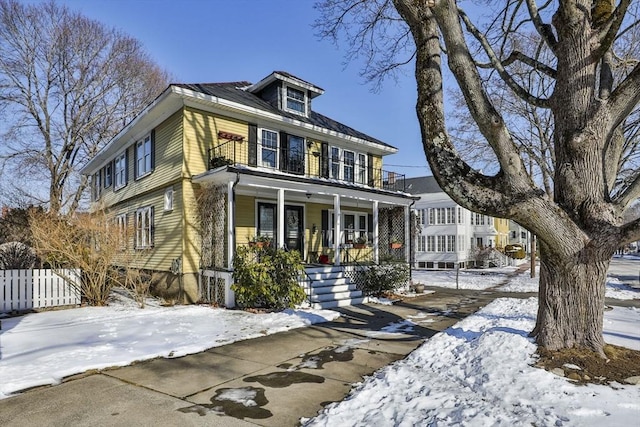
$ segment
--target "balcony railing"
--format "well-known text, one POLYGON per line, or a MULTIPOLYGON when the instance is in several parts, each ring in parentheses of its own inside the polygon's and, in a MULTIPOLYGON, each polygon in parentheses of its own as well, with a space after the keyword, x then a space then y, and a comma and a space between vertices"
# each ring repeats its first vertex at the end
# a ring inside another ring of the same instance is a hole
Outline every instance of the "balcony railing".
POLYGON ((355 156, 351 159, 337 158, 322 155, 319 150, 305 150, 305 146, 291 147, 286 151, 273 147, 256 144, 252 147, 245 141, 226 141, 209 150, 209 168, 213 169, 228 165, 240 165, 258 167, 311 178, 318 178, 345 183, 359 184, 365 186, 392 191, 405 191, 405 174, 370 167, 366 156, 355 156))

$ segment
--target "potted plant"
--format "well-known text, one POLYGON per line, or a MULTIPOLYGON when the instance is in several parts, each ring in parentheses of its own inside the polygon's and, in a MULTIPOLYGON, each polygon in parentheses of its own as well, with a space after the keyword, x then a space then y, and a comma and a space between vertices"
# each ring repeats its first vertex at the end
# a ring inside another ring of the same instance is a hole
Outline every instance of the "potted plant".
POLYGON ((258 235, 253 238, 249 243, 250 248, 251 247, 255 247, 253 246, 260 248, 265 247, 269 247, 271 244, 272 239, 268 236, 262 235, 258 235))
POLYGON ((366 247, 367 245, 367 239, 365 236, 361 236, 357 238, 354 243, 353 246, 355 249, 362 249, 366 247))
POLYGON ((393 249, 397 249, 402 248, 403 244, 401 240, 397 239, 393 239, 392 241, 391 239, 390 248, 393 249))

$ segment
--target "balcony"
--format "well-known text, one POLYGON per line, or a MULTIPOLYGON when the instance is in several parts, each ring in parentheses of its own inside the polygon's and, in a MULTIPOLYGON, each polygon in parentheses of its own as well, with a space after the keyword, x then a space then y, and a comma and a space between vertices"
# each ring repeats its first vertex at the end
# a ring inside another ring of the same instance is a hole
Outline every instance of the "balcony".
POLYGON ((385 190, 405 192, 405 175, 370 166, 371 160, 364 154, 348 152, 342 156, 330 156, 327 149, 324 156, 319 144, 311 142, 304 144, 304 140, 289 140, 287 149, 271 145, 253 144, 253 146, 243 139, 238 139, 222 142, 209 150, 209 170, 224 166, 235 165, 254 167, 264 171, 271 171, 310 178, 385 190))

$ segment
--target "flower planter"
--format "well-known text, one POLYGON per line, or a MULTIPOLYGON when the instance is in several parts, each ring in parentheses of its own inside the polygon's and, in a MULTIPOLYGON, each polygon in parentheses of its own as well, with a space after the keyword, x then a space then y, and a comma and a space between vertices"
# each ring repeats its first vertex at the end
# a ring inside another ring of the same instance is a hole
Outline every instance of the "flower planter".
POLYGON ((322 264, 329 264, 329 259, 328 255, 324 254, 319 256, 318 261, 322 264))
POLYGON ((249 242, 249 246, 251 247, 255 247, 259 248, 268 247, 270 246, 270 242, 267 242, 262 241, 258 242, 249 242))
POLYGON ((403 244, 401 243, 390 243, 390 248, 393 249, 398 249, 402 248, 403 244))

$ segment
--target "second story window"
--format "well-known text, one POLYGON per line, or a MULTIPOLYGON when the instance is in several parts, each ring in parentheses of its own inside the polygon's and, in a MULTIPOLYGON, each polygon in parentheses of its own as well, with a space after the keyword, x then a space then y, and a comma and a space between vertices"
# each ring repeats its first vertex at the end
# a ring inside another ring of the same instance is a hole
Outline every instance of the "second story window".
POLYGON ((350 182, 354 182, 355 157, 353 152, 345 150, 343 154, 344 158, 343 173, 343 180, 350 182))
POLYGON ((107 188, 111 187, 112 183, 112 163, 108 163, 104 168, 104 187, 107 188))
POLYGON ((259 145, 261 153, 259 157, 260 161, 260 166, 274 168, 278 167, 277 163, 278 157, 278 133, 270 130, 262 129, 260 134, 261 140, 259 145))
POLYGON ((118 189, 124 187, 127 182, 127 160, 126 151, 116 157, 114 163, 114 189, 118 189))
POLYGON ((334 179, 340 179, 340 153, 338 147, 331 147, 331 155, 330 159, 331 163, 330 169, 331 173, 330 172, 330 177, 334 179))
POLYGON ((306 97, 304 92, 300 90, 287 86, 286 89, 286 110, 296 113, 296 114, 307 115, 306 106, 306 97))
POLYGON ((359 153, 357 159, 358 157, 357 166, 358 168, 357 173, 357 182, 363 184, 367 183, 366 182, 367 175, 366 170, 366 165, 367 159, 365 154, 359 153))
POLYGON ((135 147, 136 159, 136 178, 139 178, 151 172, 153 168, 153 163, 152 142, 151 133, 141 140, 137 142, 135 147))

